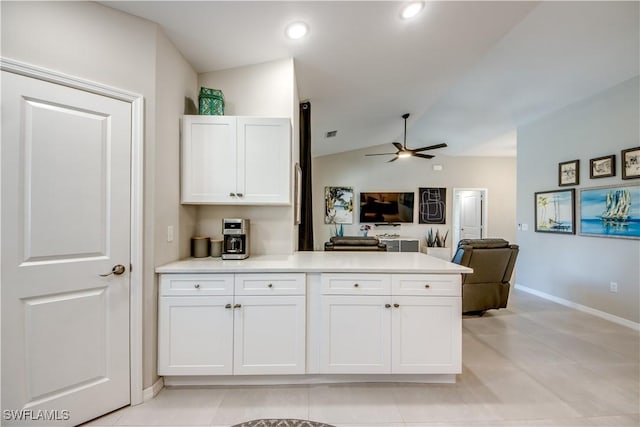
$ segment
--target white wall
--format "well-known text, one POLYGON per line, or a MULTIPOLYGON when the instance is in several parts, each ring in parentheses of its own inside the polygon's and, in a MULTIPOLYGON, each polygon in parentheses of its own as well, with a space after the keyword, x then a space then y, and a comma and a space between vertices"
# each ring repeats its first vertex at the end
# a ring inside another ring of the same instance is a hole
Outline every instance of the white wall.
POLYGON ((515 240, 515 200, 516 162, 514 158, 472 157, 450 157, 438 154, 431 160, 411 158, 388 163, 386 156, 364 157, 366 153, 377 152, 373 149, 366 149, 315 158, 313 162, 313 193, 314 245, 316 250, 322 250, 325 241, 329 239, 332 225, 324 224, 324 186, 339 186, 354 187, 354 224, 344 226, 344 235, 358 235, 360 225, 358 204, 360 191, 389 191, 416 192, 416 203, 414 207, 414 224, 404 224, 399 227, 386 227, 373 230, 372 234, 379 233, 398 233, 404 236, 424 239, 428 230, 432 227, 441 231, 449 230, 446 246, 451 247, 452 231, 452 200, 453 188, 488 188, 488 237, 500 237, 510 241, 515 240), (447 191, 446 225, 426 225, 418 224, 417 208, 418 187, 445 187, 447 191), (442 165, 443 171, 433 171, 433 164, 442 165))
POLYGON ((519 231, 516 236, 521 249, 518 264, 517 284, 531 288, 636 322, 640 322, 640 241, 623 239, 551 234, 534 232, 534 192, 558 189, 558 162, 580 159, 580 184, 577 189, 619 184, 640 184, 640 180, 621 181, 620 172, 620 150, 638 146, 640 139, 640 95, 639 78, 636 77, 590 98, 569 106, 518 130, 517 221, 529 225, 529 231, 519 231), (589 159, 611 154, 616 154, 617 176, 609 178, 589 179, 589 159), (618 283, 618 293, 608 292, 611 281, 618 283))
MULTIPOLYGON (((179 180, 176 152, 178 141, 178 116, 183 107, 185 95, 193 96, 196 89, 196 74, 160 31, 157 24, 114 10, 94 2, 4 2, 0 3, 2 11, 2 56, 140 94, 144 97, 144 201, 143 320, 143 386, 150 387, 157 378, 156 371, 157 300, 154 267, 160 263, 177 259, 181 252, 177 243, 166 245, 162 239, 160 229, 168 223, 179 223, 177 210, 174 201, 179 180)), ((194 222, 182 219, 183 228, 176 227, 176 242, 181 242, 180 232, 186 230, 191 235, 194 222)))
MULTIPOLYGON (((195 207, 180 205, 180 129, 179 124, 186 108, 197 101, 197 74, 162 31, 158 31, 156 39, 156 102, 155 106, 156 118, 155 161, 146 164, 154 178, 150 185, 154 186, 153 194, 154 266, 158 266, 190 255, 189 238, 195 230, 195 207), (174 240, 169 243, 167 239, 167 229, 170 225, 174 228, 174 240)), ((144 347, 148 362, 145 366, 144 379, 151 384, 157 379, 157 316, 158 284, 145 292, 145 304, 144 347)))
MULTIPOLYGON (((288 117, 292 119, 292 147, 297 147, 299 143, 297 90, 295 78, 294 64, 292 58, 267 63, 201 74, 199 76, 199 85, 223 90, 225 100, 225 115, 261 116, 272 117, 288 117)), ((293 236, 297 228, 293 224, 293 206, 275 207, 253 206, 199 206, 197 216, 197 234, 213 237, 221 237, 221 226, 222 218, 247 218, 251 220, 250 254, 291 254, 295 248, 293 236)), ((298 148, 292 148, 293 165, 298 161, 298 148)), ((291 184, 293 189, 293 178, 291 184)))

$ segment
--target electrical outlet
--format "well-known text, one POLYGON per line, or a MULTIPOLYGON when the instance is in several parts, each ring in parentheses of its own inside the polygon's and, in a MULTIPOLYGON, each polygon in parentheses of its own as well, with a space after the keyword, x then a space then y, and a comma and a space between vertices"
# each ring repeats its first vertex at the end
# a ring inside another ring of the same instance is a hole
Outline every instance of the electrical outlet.
POLYGON ((610 292, 617 293, 618 291, 618 283, 616 282, 610 282, 610 292))
POLYGON ((174 238, 174 227, 172 226, 168 226, 167 229, 167 242, 173 242, 174 238))

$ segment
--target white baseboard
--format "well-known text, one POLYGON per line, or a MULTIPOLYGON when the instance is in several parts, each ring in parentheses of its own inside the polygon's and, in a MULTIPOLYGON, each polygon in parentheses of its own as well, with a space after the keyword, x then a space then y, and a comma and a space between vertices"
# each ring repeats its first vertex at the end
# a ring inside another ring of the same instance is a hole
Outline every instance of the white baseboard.
POLYGON ((152 386, 143 390, 143 401, 145 402, 152 399, 153 398, 161 391, 164 386, 164 377, 160 377, 152 386))
POLYGON ((517 289, 537 296, 568 307, 596 316, 604 319, 638 331, 640 331, 640 323, 634 322, 624 318, 580 304, 537 290, 516 283, 514 286, 517 289))

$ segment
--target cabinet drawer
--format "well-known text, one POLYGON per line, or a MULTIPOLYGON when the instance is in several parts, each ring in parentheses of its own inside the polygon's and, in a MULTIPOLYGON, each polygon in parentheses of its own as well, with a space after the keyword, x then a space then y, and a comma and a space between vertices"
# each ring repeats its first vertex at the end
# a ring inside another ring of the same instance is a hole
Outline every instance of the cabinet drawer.
POLYGON ((164 274, 160 276, 160 295, 186 296, 205 295, 233 295, 233 290, 234 278, 233 274, 164 274))
POLYGON ((321 275, 322 294, 328 294, 365 295, 389 295, 391 291, 391 276, 387 274, 352 274, 329 273, 321 275))
POLYGON ((305 295, 305 273, 292 273, 290 274, 235 274, 235 295, 305 295))
POLYGON ((461 296, 461 278, 459 274, 394 274, 391 279, 392 283, 392 291, 393 295, 422 295, 445 296, 461 296))

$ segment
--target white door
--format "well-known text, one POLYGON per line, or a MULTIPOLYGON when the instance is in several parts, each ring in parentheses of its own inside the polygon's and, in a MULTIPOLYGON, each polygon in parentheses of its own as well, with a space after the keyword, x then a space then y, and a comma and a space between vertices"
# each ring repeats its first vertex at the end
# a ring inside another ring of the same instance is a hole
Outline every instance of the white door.
POLYGON ((226 375, 232 373, 233 350, 233 296, 184 296, 166 297, 159 297, 158 375, 226 375))
POLYGON ((289 374, 305 374, 305 296, 235 296, 234 323, 234 375, 289 374))
POLYGON ((392 335, 392 373, 438 373, 449 374, 461 372, 461 302, 459 297, 393 296, 392 335))
POLYGON ((483 237, 483 191, 479 190, 465 191, 460 193, 459 205, 460 211, 460 231, 459 233, 460 239, 479 239, 483 237))
POLYGON ((181 197, 182 203, 232 203, 237 201, 236 195, 236 176, 237 162, 236 135, 236 118, 224 116, 183 116, 182 150, 182 178, 181 197))
POLYGON ((391 331, 391 313, 390 296, 321 296, 321 360, 320 373, 390 373, 391 351, 390 347, 391 331))
POLYGON ((41 417, 40 425, 75 425, 130 403, 129 348, 131 104, 114 99, 6 72, 2 72, 2 357, 2 406, 5 423, 10 424, 5 411, 16 411, 9 418, 41 417), (107 274, 117 265, 123 266, 121 275, 107 274))
POLYGON ((290 118, 262 118, 238 117, 238 159, 237 182, 239 196, 238 201, 242 203, 277 204, 290 204, 291 149, 290 134, 290 118))

